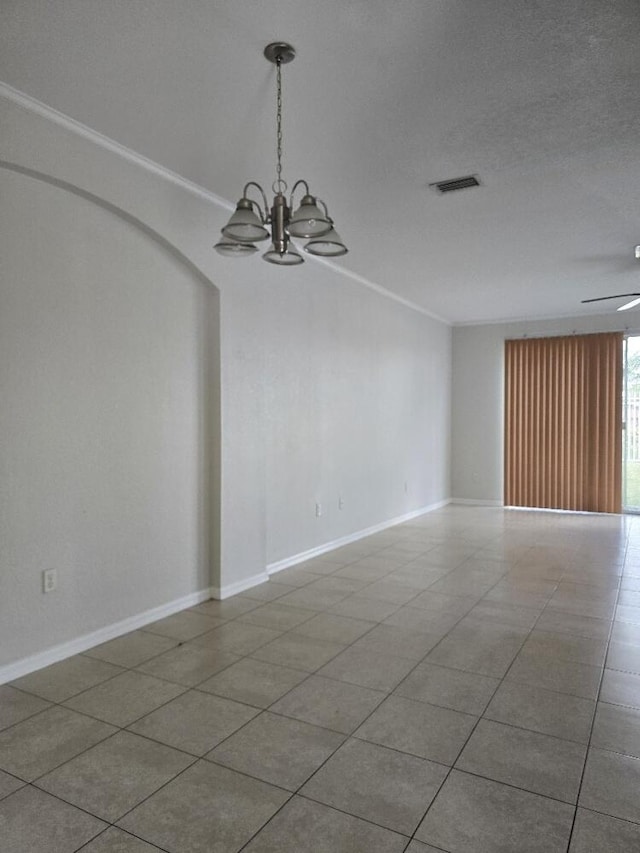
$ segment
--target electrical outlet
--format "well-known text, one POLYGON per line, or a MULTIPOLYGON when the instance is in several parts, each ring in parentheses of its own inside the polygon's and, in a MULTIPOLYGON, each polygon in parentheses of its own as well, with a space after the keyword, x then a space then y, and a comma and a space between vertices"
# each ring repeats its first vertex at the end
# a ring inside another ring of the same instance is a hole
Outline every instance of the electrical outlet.
POLYGON ((42 571, 42 582, 43 592, 46 593, 50 592, 56 589, 57 585, 57 570, 53 568, 42 571))
POLYGON ((318 517, 322 516, 322 504, 317 502, 315 506, 316 506, 316 517, 318 517))
POLYGON ((406 480, 404 483, 404 490, 405 494, 408 494, 408 483, 406 480))
POLYGON ((344 508, 344 500, 342 496, 343 495, 339 495, 338 500, 338 509, 341 510, 344 508))

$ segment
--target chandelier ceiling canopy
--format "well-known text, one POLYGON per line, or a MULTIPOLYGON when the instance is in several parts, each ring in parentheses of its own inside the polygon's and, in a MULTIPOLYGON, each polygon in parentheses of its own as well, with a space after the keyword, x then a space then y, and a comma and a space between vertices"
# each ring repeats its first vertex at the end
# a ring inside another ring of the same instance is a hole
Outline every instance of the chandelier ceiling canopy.
POLYGON ((290 266, 302 264, 304 260, 290 238, 308 240, 302 249, 309 254, 324 257, 334 257, 346 254, 348 250, 335 230, 325 202, 312 195, 306 180, 300 179, 295 182, 287 199, 288 184, 282 177, 282 95, 281 66, 293 61, 296 49, 284 42, 276 42, 265 46, 264 55, 277 68, 276 149, 277 155, 276 178, 272 184, 273 200, 270 208, 265 191, 256 181, 249 181, 245 186, 235 211, 222 229, 222 238, 214 247, 219 254, 226 256, 250 255, 258 250, 255 243, 271 238, 271 247, 263 254, 262 258, 277 265, 290 266), (299 188, 303 188, 303 194, 299 200, 299 206, 294 211, 294 199, 299 188))

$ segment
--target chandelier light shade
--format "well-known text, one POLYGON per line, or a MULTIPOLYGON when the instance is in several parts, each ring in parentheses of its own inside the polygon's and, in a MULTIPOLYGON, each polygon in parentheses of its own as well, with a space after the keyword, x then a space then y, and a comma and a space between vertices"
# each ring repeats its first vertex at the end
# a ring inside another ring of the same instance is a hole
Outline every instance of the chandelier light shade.
POLYGON ((234 240, 253 243, 268 238, 269 234, 268 230, 264 226, 260 218, 253 209, 253 203, 244 196, 237 204, 236 210, 225 227, 221 230, 223 235, 234 240))
POLYGON ((333 257, 346 254, 348 250, 335 230, 326 205, 323 201, 311 195, 307 182, 302 179, 295 182, 287 200, 288 185, 282 177, 282 95, 281 66, 292 61, 295 56, 295 49, 284 41, 268 44, 264 51, 265 57, 277 67, 276 149, 277 153, 276 178, 272 186, 274 197, 270 207, 265 192, 257 182, 251 181, 245 185, 242 196, 228 222, 222 229, 222 238, 214 247, 219 254, 231 257, 252 254, 258 250, 254 243, 271 238, 271 247, 261 256, 268 262, 284 266, 292 266, 302 264, 305 260, 293 244, 291 238, 309 240, 303 248, 307 253, 318 256, 333 257), (298 206, 294 211, 294 197, 299 187, 305 189, 298 206), (259 199, 248 196, 253 189, 259 199))
POLYGON ((308 194, 302 198, 299 208, 292 214, 289 224, 289 234, 294 237, 305 238, 315 237, 326 233, 331 229, 332 223, 325 206, 325 214, 320 210, 315 198, 308 194))
POLYGON ((223 236, 223 239, 218 242, 214 247, 218 253, 224 256, 233 256, 253 254, 259 249, 251 243, 241 242, 229 237, 223 236))
POLYGON ((337 232, 333 228, 328 232, 312 239, 305 245, 305 251, 310 254, 318 256, 333 257, 346 254, 347 250, 337 232))

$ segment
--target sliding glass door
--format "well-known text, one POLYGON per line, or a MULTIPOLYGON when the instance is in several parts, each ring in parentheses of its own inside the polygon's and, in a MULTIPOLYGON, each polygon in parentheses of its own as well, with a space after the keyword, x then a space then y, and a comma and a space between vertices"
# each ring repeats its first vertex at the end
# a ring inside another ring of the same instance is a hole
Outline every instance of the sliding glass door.
POLYGON ((640 335, 626 335, 624 343, 623 420, 623 469, 622 473, 623 489, 623 509, 627 512, 640 513, 640 335))

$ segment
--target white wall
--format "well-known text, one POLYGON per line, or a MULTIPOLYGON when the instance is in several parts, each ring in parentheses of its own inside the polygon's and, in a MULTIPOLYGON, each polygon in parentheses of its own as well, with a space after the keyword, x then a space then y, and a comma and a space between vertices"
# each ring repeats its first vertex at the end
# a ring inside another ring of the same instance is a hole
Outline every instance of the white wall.
POLYGON ((624 315, 614 311, 606 315, 525 322, 456 327, 453 331, 452 474, 452 496, 458 500, 503 502, 504 381, 504 340, 511 338, 638 330, 640 323, 634 325, 635 310, 624 315))
POLYGON ((0 293, 0 545, 2 556, 2 590, 0 596, 0 665, 210 587, 210 451, 216 426, 212 421, 212 339, 217 336, 217 294, 149 236, 89 200, 21 174, 0 169, 0 256, 2 260, 2 285, 0 293), (41 592, 41 571, 50 566, 58 570, 58 590, 46 595, 41 592))
POLYGON ((449 498, 451 329, 313 260, 294 270, 276 268, 258 259, 223 259, 211 250, 229 205, 73 124, 12 96, 0 99, 0 178, 2 182, 2 333, 0 462, 2 469, 0 663, 34 654, 211 587, 225 596, 265 578, 267 566, 449 498), (46 597, 40 590, 40 572, 51 565, 60 571, 60 589, 46 597), (315 518, 315 501, 323 503, 323 516, 315 518))
POLYGON ((267 455, 267 560, 269 564, 422 507, 432 505, 449 496, 450 389, 450 328, 319 268, 317 284, 301 288, 293 284, 271 292, 266 363, 267 455), (316 502, 321 504, 322 516, 316 517, 316 502))

